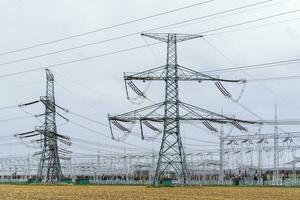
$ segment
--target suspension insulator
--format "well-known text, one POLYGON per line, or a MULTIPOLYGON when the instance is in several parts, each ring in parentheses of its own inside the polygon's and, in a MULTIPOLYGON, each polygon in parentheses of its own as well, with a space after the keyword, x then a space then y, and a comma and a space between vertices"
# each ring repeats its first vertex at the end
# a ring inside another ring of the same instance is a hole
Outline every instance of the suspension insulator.
POLYGON ((113 124, 118 128, 124 132, 130 133, 129 132, 131 131, 125 127, 118 122, 119 121, 114 120, 113 122, 112 120, 112 124, 113 124))
POLYGON ((151 123, 147 121, 143 121, 143 124, 152 130, 156 132, 160 132, 162 131, 151 124, 151 123))
POLYGON ((145 97, 143 96, 145 96, 143 92, 131 81, 128 81, 127 83, 134 92, 139 96, 145 97))
POLYGON ((265 139, 260 139, 257 143, 259 144, 263 142, 264 140, 265 139))
POLYGON ((215 82, 215 84, 219 90, 223 95, 227 97, 231 97, 231 95, 222 84, 220 81, 216 81, 218 82, 215 82))
POLYGON ((247 129, 239 124, 238 122, 234 121, 232 123, 233 127, 234 126, 240 130, 243 131, 247 131, 247 129))
POLYGON ((217 132, 218 130, 212 126, 209 122, 205 121, 202 122, 204 126, 210 130, 210 131, 217 132))
POLYGON ((40 100, 36 100, 38 101, 33 101, 28 103, 22 104, 19 105, 19 107, 29 106, 30 105, 40 102, 40 100))

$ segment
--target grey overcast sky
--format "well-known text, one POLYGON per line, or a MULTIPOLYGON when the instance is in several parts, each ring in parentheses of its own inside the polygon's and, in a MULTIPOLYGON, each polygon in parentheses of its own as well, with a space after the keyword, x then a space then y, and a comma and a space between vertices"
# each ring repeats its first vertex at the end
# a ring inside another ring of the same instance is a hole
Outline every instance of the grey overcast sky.
MULTIPOLYGON (((182 65, 201 72, 225 68, 300 58, 300 0, 272 0, 258 5, 228 13, 157 30, 154 32, 199 33, 218 28, 288 12, 290 13, 255 22, 211 32, 206 37, 178 44, 178 61, 182 65)), ((149 1, 131 0, 42 0, 1 0, 0 5, 1 42, 0 54, 22 48, 118 24, 201 2, 200 0, 153 0, 149 1)), ((264 0, 215 0, 204 4, 149 19, 75 38, 5 55, 0 55, 0 86, 1 90, 0 107, 12 106, 36 100, 45 94, 45 71, 43 70, 6 77, 2 75, 38 68, 42 68, 56 64, 135 47, 156 42, 150 38, 142 38, 139 33, 128 37, 82 48, 10 64, 2 64, 12 61, 31 57, 56 51, 151 29, 263 1, 264 0)), ((158 102, 163 101, 164 83, 151 83, 147 95, 151 101, 145 101, 140 104, 133 104, 126 99, 122 72, 137 72, 164 65, 166 60, 166 44, 152 46, 50 68, 54 73, 56 81, 56 100, 58 105, 107 125, 107 113, 115 114, 122 113, 158 102)), ((235 116, 239 118, 254 120, 258 118, 242 108, 241 104, 264 119, 273 119, 275 103, 278 108, 278 119, 300 119, 299 87, 300 79, 253 82, 247 83, 239 105, 222 96, 213 83, 181 83, 180 88, 180 97, 182 101, 213 111, 235 116)), ((154 141, 143 141, 136 135, 131 135, 126 138, 126 142, 139 147, 134 150, 128 148, 133 146, 109 139, 110 133, 107 127, 67 114, 70 120, 104 134, 98 134, 58 119, 57 123, 59 132, 68 136, 95 142, 100 142, 99 145, 75 142, 71 148, 74 153, 96 154, 97 150, 105 152, 117 152, 123 150, 116 147, 125 145, 130 152, 140 152, 158 148, 161 135, 154 141), (102 143, 112 145, 111 147, 101 145, 102 143)), ((33 130, 35 126, 42 123, 36 119, 30 118, 21 120, 5 121, 7 119, 29 115, 19 108, 0 110, 0 156, 31 154, 38 150, 27 147, 18 139, 14 138, 12 134, 33 130)), ((187 152, 205 149, 217 149, 212 143, 205 143, 193 139, 217 142, 218 138, 204 129, 201 124, 183 124, 181 128, 184 142, 187 152)), ((271 77, 300 75, 299 63, 270 68, 220 73, 221 78, 238 78, 253 79, 271 77)), ((225 84, 236 98, 242 89, 242 84, 225 84)), ((27 113, 38 114, 44 111, 42 104, 24 108, 27 113)), ((283 126, 282 129, 288 131, 299 131, 298 126, 283 126)), ((262 131, 266 133, 272 131, 272 127, 265 126, 262 131)), ((259 127, 248 127, 254 133, 259 127)), ((148 83, 143 83, 138 86, 146 87, 148 83)), ((231 134, 241 134, 237 130, 231 134)), ((28 141, 21 141, 31 145, 28 141)))

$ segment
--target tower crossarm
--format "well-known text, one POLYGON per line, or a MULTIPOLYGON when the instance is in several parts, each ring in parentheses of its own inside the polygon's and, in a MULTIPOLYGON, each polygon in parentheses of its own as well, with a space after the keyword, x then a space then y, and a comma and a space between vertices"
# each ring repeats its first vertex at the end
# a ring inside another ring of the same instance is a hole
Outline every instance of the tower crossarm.
POLYGON ((218 130, 212 126, 209 122, 214 123, 228 124, 232 124, 235 127, 243 131, 244 131, 248 130, 243 126, 240 124, 261 124, 261 122, 257 121, 253 121, 237 119, 233 117, 229 117, 207 110, 186 103, 180 102, 179 105, 182 110, 182 113, 180 117, 180 120, 193 121, 202 121, 203 124, 209 129, 216 132, 218 130))
POLYGON ((164 66, 162 66, 148 70, 142 72, 136 73, 124 73, 124 79, 125 81, 134 80, 144 80, 142 81, 151 80, 165 80, 166 75, 167 67, 165 64, 164 66))
POLYGON ((174 37, 169 38, 170 33, 143 33, 140 35, 147 37, 164 42, 168 43, 171 39, 171 42, 176 42, 176 43, 193 39, 198 38, 204 37, 202 36, 204 35, 194 34, 184 34, 176 33, 170 34, 174 37))
MULTIPOLYGON (((229 79, 224 79, 217 77, 210 76, 182 66, 178 65, 177 66, 178 74, 176 78, 179 81, 200 81, 198 82, 205 81, 213 81, 226 82, 239 83, 246 82, 246 80, 240 79, 233 80, 229 79)), ((134 73, 124 73, 124 78, 125 82, 127 81, 134 80, 151 81, 162 80, 166 80, 174 78, 175 77, 168 76, 166 72, 167 72, 167 67, 166 65, 148 70, 142 72, 134 73)))
POLYGON ((241 82, 246 82, 246 80, 240 79, 223 79, 216 76, 215 77, 211 76, 205 74, 188 68, 178 65, 178 80, 181 81, 211 81, 228 82, 237 83, 241 82))
POLYGON ((108 117, 109 121, 116 121, 128 123, 135 123, 135 121, 143 120, 158 121, 162 121, 163 117, 164 117, 163 112, 164 106, 164 102, 155 104, 149 106, 139 109, 133 111, 118 115, 114 116, 110 116, 108 117))

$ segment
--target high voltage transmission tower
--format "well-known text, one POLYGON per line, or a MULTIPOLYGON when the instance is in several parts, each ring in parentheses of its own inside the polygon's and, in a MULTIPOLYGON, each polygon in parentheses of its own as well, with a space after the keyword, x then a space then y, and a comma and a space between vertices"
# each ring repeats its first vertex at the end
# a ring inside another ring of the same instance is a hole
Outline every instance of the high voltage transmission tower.
POLYGON ((158 132, 161 131, 150 122, 158 123, 157 122, 163 123, 162 140, 153 184, 159 184, 163 179, 168 178, 177 179, 177 183, 188 184, 189 171, 188 169, 180 132, 180 121, 188 120, 193 121, 201 121, 205 127, 214 132, 218 131, 211 123, 231 124, 240 130, 244 131, 247 129, 240 123, 253 124, 258 122, 237 119, 212 112, 180 101, 178 86, 179 81, 195 81, 199 82, 206 81, 213 81, 221 92, 226 96, 231 96, 229 92, 224 88, 221 82, 227 82, 236 83, 243 82, 243 80, 228 80, 210 76, 204 74, 179 65, 177 62, 177 43, 197 38, 201 38, 201 35, 191 34, 163 33, 149 33, 141 35, 167 43, 167 64, 163 66, 138 73, 124 74, 127 96, 128 94, 127 85, 140 97, 146 97, 144 93, 134 84, 133 80, 150 81, 165 81, 165 100, 159 103, 123 114, 114 116, 108 115, 113 139, 114 136, 112 124, 117 128, 127 133, 131 131, 127 126, 138 121, 140 125, 142 138, 144 138, 143 125, 154 131, 158 132))
POLYGON ((56 121, 56 115, 58 115, 68 122, 68 119, 63 116, 56 111, 56 107, 62 110, 67 112, 67 110, 55 104, 55 97, 54 76, 50 70, 46 69, 46 76, 47 80, 46 87, 46 96, 42 96, 39 101, 35 101, 25 104, 20 105, 20 107, 28 106, 40 102, 44 103, 45 109, 44 114, 34 115, 38 117, 43 115, 45 118, 44 122, 41 126, 37 126, 34 131, 24 132, 26 133, 17 134, 16 136, 22 139, 40 136, 40 139, 35 139, 32 141, 39 143, 41 146, 42 151, 34 153, 34 155, 40 155, 40 158, 37 175, 38 180, 45 183, 57 183, 62 181, 63 176, 60 159, 70 159, 67 154, 71 153, 70 151, 60 147, 58 144, 60 142, 65 145, 69 146, 71 145, 70 138, 60 134, 57 132, 56 121))

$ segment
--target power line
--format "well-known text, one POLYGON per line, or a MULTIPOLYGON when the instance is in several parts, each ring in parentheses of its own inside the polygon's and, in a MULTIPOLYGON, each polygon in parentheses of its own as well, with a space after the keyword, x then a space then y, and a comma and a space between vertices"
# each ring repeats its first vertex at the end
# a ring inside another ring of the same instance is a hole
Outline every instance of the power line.
MULTIPOLYGON (((109 129, 110 127, 106 124, 102 122, 98 121, 95 120, 88 117, 81 115, 83 114, 76 113, 72 111, 69 111, 69 113, 74 115, 78 117, 86 120, 97 124, 109 129)), ((138 133, 131 131, 131 135, 136 137, 140 137, 140 135, 138 133)), ((106 136, 107 137, 111 139, 113 138, 106 136)), ((157 143, 159 142, 157 141, 153 141, 157 143)))
MULTIPOLYGON (((209 45, 215 50, 222 56, 230 62, 235 65, 237 64, 231 59, 227 56, 221 51, 210 42, 206 39, 205 40, 207 43, 209 45)), ((232 101, 235 103, 251 114, 258 118, 258 119, 263 120, 262 117, 261 117, 241 103, 237 101, 232 101)), ((283 100, 289 103, 290 103, 289 101, 278 95, 269 88, 264 85, 260 85, 265 89, 266 89, 272 94, 277 96, 278 97, 279 97, 283 100)), ((249 74, 247 73, 242 69, 240 67, 238 70, 242 71, 243 72, 247 75, 249 74)), ((271 126, 275 127, 272 123, 271 126)), ((284 132, 281 128, 280 130, 284 132)), ((297 105, 296 107, 298 108, 297 105)))
MULTIPOLYGON (((69 110, 69 113, 74 115, 78 117, 94 123, 98 124, 107 128, 109 128, 109 126, 105 123, 98 121, 83 115, 69 110)), ((66 80, 70 80, 69 81, 78 85, 84 88, 94 92, 98 95, 102 96, 105 94, 101 93, 101 94, 97 91, 79 82, 69 78, 56 72, 54 72, 54 73, 63 77, 65 81, 66 80)), ((208 143, 216 144, 217 142, 208 141, 206 140, 202 140, 195 138, 189 137, 185 137, 185 139, 195 141, 201 142, 208 143)), ((90 104, 85 101, 83 102, 90 106, 94 108, 96 107, 90 104)), ((133 134, 133 136, 141 137, 139 135, 139 134, 133 134)), ((68 91, 70 91, 66 89, 68 88, 62 87, 68 91)), ((155 139, 154 142, 158 143, 155 139)), ((115 101, 119 103, 121 102, 119 101, 115 101)), ((130 133, 134 133, 136 132, 132 132, 130 133)), ((72 94, 74 95, 73 92, 72 94)), ((113 100, 115 100, 114 98, 113 100)))
MULTIPOLYGON (((107 128, 108 128, 110 127, 106 124, 96 120, 90 118, 78 113, 71 111, 69 111, 69 113, 81 118, 94 123, 98 124, 107 128)), ((218 142, 214 142, 206 140, 201 140, 196 138, 188 137, 184 137, 189 140, 201 142, 208 143, 216 144, 218 142)), ((141 137, 139 135, 135 135, 133 134, 133 136, 141 137)), ((132 133, 134 133, 135 132, 130 132, 132 133)), ((156 140, 155 142, 157 142, 156 140)))
POLYGON ((225 31, 219 32, 208 34, 206 34, 206 37, 209 36, 219 35, 228 33, 240 31, 253 29, 269 26, 283 23, 288 22, 300 20, 300 18, 298 17, 296 18, 289 19, 285 20, 282 20, 277 22, 267 23, 259 25, 252 26, 244 28, 237 29, 225 31))
POLYGON ((182 7, 167 11, 144 17, 121 23, 110 26, 105 27, 90 31, 77 34, 69 36, 54 40, 48 41, 49 42, 40 43, 30 46, 13 50, 1 53, 0 52, 0 56, 9 54, 13 53, 30 49, 42 46, 67 40, 74 38, 99 32, 126 25, 148 19, 164 15, 179 11, 197 6, 215 1, 216 0, 208 0, 206 1, 197 3, 187 6, 182 7))
MULTIPOLYGON (((70 123, 82 128, 94 133, 110 139, 112 139, 111 137, 106 135, 106 134, 103 133, 95 130, 91 128, 87 127, 76 122, 70 120, 70 123)), ((140 149, 145 149, 149 151, 150 151, 150 150, 143 147, 138 146, 133 144, 128 143, 124 141, 121 141, 124 143, 131 146, 136 147, 140 149)))
MULTIPOLYGON (((0 78, 8 77, 17 75, 25 73, 37 71, 42 70, 47 68, 51 68, 55 67, 84 61, 102 57, 112 55, 123 53, 125 52, 134 50, 150 46, 153 46, 161 43, 162 42, 151 43, 153 44, 142 45, 138 46, 120 50, 106 53, 98 55, 87 57, 79 59, 72 60, 47 66, 48 67, 41 67, 33 69, 21 71, 13 73, 11 73, 0 75, 0 78)), ((227 26, 217 28, 206 31, 199 33, 198 34, 211 32, 224 29, 230 28, 236 26, 245 25, 243 24, 251 23, 262 20, 280 16, 287 14, 289 14, 295 12, 299 12, 300 10, 293 10, 295 11, 291 11, 265 17, 240 23, 235 24, 227 26)))
POLYGON ((218 142, 209 141, 207 140, 203 140, 199 139, 186 136, 182 137, 185 139, 187 139, 199 142, 208 143, 214 144, 218 144, 218 142))
POLYGON ((19 120, 27 119, 32 118, 36 118, 42 115, 35 115, 33 116, 28 116, 16 117, 12 118, 0 119, 0 122, 14 121, 19 120))
POLYGON ((0 110, 5 110, 9 109, 18 108, 18 105, 14 105, 12 106, 8 106, 0 107, 0 110))
MULTIPOLYGON (((69 111, 69 113, 81 118, 97 124, 98 124, 107 128, 108 128, 110 127, 106 124, 99 121, 97 121, 93 119, 90 118, 78 113, 72 112, 74 111, 69 111)), ((190 137, 185 137, 186 139, 200 142, 209 143, 216 144, 216 142, 209 141, 205 140, 202 140, 190 137)), ((134 136, 141 137, 138 135, 132 135, 134 136)), ((133 131, 132 133, 134 133, 133 131)), ((155 142, 157 142, 156 140, 155 142)))
POLYGON ((151 46, 158 44, 160 44, 160 42, 156 42, 158 43, 153 43, 151 44, 138 46, 121 50, 116 51, 107 53, 94 56, 87 57, 79 59, 69 61, 55 64, 47 66, 48 67, 39 67, 27 70, 20 71, 12 73, 8 73, 6 74, 0 75, 0 78, 2 78, 14 76, 26 73, 34 72, 44 70, 48 68, 51 68, 63 65, 70 64, 83 61, 89 60, 106 56, 117 54, 129 51, 138 49, 143 48, 150 45, 151 46))
MULTIPOLYGON (((89 90, 95 94, 102 98, 104 97, 108 99, 109 99, 110 103, 111 101, 112 100, 119 103, 123 105, 126 105, 123 102, 117 99, 110 97, 103 93, 95 89, 85 85, 66 76, 56 72, 54 72, 55 74, 61 76, 65 82, 65 79, 74 85, 75 84, 85 89, 89 90)), ((61 87, 71 94, 74 95, 74 92, 65 87, 59 82, 56 81, 61 87)), ((88 105, 94 107, 94 106, 82 99, 85 103, 90 104, 88 105)))
MULTIPOLYGON (((106 128, 110 128, 109 127, 107 124, 93 119, 78 113, 68 110, 68 113, 78 117, 82 119, 84 119, 90 122, 92 122, 96 124, 100 125, 106 128)), ((141 136, 135 132, 132 131, 132 136, 139 137, 141 136)), ((91 90, 92 89, 83 85, 78 82, 75 82, 78 84, 83 87, 91 90)), ((94 109, 95 107, 89 103, 85 101, 82 101, 88 105, 93 107, 94 109)), ((70 90, 67 90, 64 86, 63 88, 68 91, 70 90)), ((98 93, 97 93, 98 95, 100 94, 98 93)), ((153 141, 156 142, 158 141, 153 141)), ((64 75, 63 77, 65 77, 64 75)), ((92 91, 94 91, 93 89, 92 91)), ((118 100, 117 102, 119 102, 118 100)))
POLYGON ((296 79, 300 79, 300 76, 296 76, 298 75, 294 76, 289 76, 273 77, 262 78, 252 79, 247 79, 247 82, 253 82, 268 81, 280 81, 289 80, 296 79))
POLYGON ((296 59, 283 60, 279 61, 269 62, 257 64, 241 66, 235 67, 225 68, 214 70, 202 71, 202 73, 224 73, 237 71, 244 70, 260 69, 265 68, 270 68, 278 66, 286 65, 295 64, 300 62, 300 58, 296 58, 296 59))
MULTIPOLYGON (((83 143, 95 146, 107 148, 111 148, 115 149, 124 150, 124 148, 122 146, 109 144, 105 143, 103 143, 92 141, 82 139, 74 137, 71 137, 72 141, 82 142, 83 143)), ((140 150, 140 148, 127 147, 126 149, 129 150, 140 150)))
MULTIPOLYGON (((98 124, 107 128, 109 128, 109 126, 107 124, 93 119, 78 113, 68 110, 68 113, 78 117, 94 123, 97 124, 98 124)), ((205 140, 201 140, 196 138, 189 137, 185 137, 185 139, 195 141, 201 142, 208 143, 216 144, 216 142, 209 141, 205 140)), ((94 90, 89 87, 86 86, 76 81, 75 83, 94 92, 95 92, 94 90)), ((130 132, 135 134, 132 135, 134 136, 139 137, 141 136, 135 132, 130 132)), ((68 79, 72 82, 74 81, 72 79, 68 79)), ((158 143, 155 139, 154 142, 158 143)), ((61 76, 65 78, 67 77, 65 76, 61 76)), ((59 73, 53 72, 57 74, 59 73)), ((84 103, 88 103, 86 102, 84 101, 84 103)), ((87 105, 91 106, 90 104, 87 105)), ((98 93, 97 93, 98 95, 100 94, 98 93)), ((102 93, 101 96, 103 95, 102 93)), ((92 107, 94 107, 93 105, 92 107)))
POLYGON ((110 127, 106 124, 95 120, 82 115, 74 112, 73 111, 69 111, 69 113, 81 118, 92 122, 108 128, 110 127))
POLYGON ((71 120, 69 122, 72 124, 77 126, 86 130, 90 130, 89 131, 97 134, 109 139, 111 139, 111 137, 101 132, 97 131, 93 129, 80 124, 71 120))
MULTIPOLYGON (((143 32, 149 32, 157 30, 164 28, 166 28, 177 25, 201 19, 208 18, 214 16, 223 14, 228 12, 232 12, 238 10, 259 5, 273 0, 268 0, 266 1, 260 2, 236 8, 223 11, 204 16, 199 17, 175 23, 162 26, 155 28, 150 29, 136 32, 107 39, 94 42, 68 48, 50 52, 30 57, 14 60, 6 62, 0 63, 0 66, 8 65, 30 60, 43 57, 60 53, 74 50, 82 48, 99 44, 109 42, 120 39, 123 39, 129 37, 134 36, 143 32)), ((201 33, 206 33, 215 31, 214 29, 206 31, 201 33)), ((221 30, 224 28, 220 27, 215 30, 221 30)))
POLYGON ((300 9, 298 9, 290 11, 277 14, 268 16, 266 17, 259 18, 243 22, 235 24, 222 27, 213 29, 206 31, 198 33, 199 34, 207 33, 216 31, 229 28, 237 26, 245 25, 246 24, 260 21, 273 18, 289 14, 295 13, 300 11, 300 9))
POLYGON ((21 143, 2 143, 4 144, 0 144, 0 149, 1 147, 12 146, 19 146, 24 144, 21 143))
MULTIPOLYGON (((276 2, 274 3, 261 6, 244 10, 237 12, 231 13, 233 14, 228 14, 220 16, 218 16, 204 20, 197 21, 192 23, 186 24, 181 25, 169 28, 168 29, 168 30, 178 28, 192 25, 197 24, 200 22, 203 22, 216 19, 227 17, 236 15, 248 12, 255 11, 268 7, 272 7, 276 5, 286 3, 291 1, 293 0, 284 0, 282 1, 276 2)), ((213 34, 208 34, 211 35, 215 35, 213 34)), ((259 1, 258 3, 260 3, 259 1)))
POLYGON ((98 148, 85 145, 76 143, 72 143, 74 144, 72 147, 83 149, 91 152, 99 151, 100 150, 102 152, 108 152, 119 153, 121 152, 117 152, 112 150, 111 151, 105 150, 98 148))

